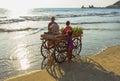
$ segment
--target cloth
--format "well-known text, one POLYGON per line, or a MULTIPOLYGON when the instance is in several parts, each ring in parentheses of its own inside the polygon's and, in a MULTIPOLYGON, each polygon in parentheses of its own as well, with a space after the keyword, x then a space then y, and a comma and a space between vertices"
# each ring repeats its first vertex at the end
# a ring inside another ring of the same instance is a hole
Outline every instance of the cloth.
POLYGON ((71 36, 68 36, 67 38, 68 44, 68 48, 74 49, 72 48, 74 48, 73 41, 71 36))

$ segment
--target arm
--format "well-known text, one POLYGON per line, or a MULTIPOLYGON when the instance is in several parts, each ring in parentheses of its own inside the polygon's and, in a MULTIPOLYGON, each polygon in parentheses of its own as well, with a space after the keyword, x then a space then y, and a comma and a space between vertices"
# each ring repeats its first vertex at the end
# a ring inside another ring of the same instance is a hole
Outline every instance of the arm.
POLYGON ((48 25, 48 31, 51 31, 52 27, 51 28, 52 23, 50 22, 48 25))

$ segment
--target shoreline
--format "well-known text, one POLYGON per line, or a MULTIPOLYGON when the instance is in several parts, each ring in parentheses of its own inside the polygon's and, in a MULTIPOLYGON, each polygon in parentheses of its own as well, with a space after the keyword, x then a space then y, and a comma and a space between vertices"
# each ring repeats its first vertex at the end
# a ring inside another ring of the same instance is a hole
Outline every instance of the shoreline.
POLYGON ((89 56, 87 57, 92 57, 100 54, 104 51, 108 49, 113 47, 120 46, 119 44, 117 45, 107 46, 101 49, 102 50, 97 53, 89 56))
POLYGON ((120 81, 120 68, 119 70, 120 64, 120 45, 116 45, 116 46, 109 47, 100 52, 99 54, 88 57, 79 57, 76 59, 72 59, 72 62, 67 62, 67 61, 58 65, 59 66, 55 65, 51 65, 55 67, 56 68, 51 67, 53 68, 46 70, 39 70, 35 71, 25 74, 6 79, 5 81, 66 81, 70 80, 74 81, 72 80, 81 81, 85 81, 86 79, 91 80, 98 81, 96 80, 104 81, 103 79, 107 80, 108 81, 120 81), (54 72, 55 70, 56 74, 52 72, 54 72), (82 78, 85 77, 87 78, 82 78), (74 80, 73 78, 74 76, 74 80), (81 76, 78 76, 79 75, 81 76))
POLYGON ((102 51, 98 54, 97 54, 90 57, 95 60, 95 61, 100 63, 105 69, 106 67, 106 70, 115 72, 116 75, 120 75, 120 68, 119 70, 120 64, 120 59, 119 61, 120 57, 120 45, 114 45, 116 46, 108 47, 102 51), (118 67, 115 66, 119 65, 118 66, 118 67))

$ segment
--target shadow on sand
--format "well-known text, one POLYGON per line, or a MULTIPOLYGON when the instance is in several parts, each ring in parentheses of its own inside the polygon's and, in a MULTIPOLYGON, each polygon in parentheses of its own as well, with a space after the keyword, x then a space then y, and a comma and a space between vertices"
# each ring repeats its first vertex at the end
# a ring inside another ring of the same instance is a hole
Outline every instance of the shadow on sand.
POLYGON ((59 63, 55 63, 51 66, 49 66, 45 63, 47 63, 47 61, 45 58, 42 62, 42 69, 47 69, 48 73, 54 78, 57 80, 55 81, 120 81, 120 76, 115 75, 114 72, 109 72, 104 69, 100 64, 96 62, 92 59, 87 57, 76 57, 78 58, 74 58, 70 61, 66 61, 62 63, 58 64, 59 63))

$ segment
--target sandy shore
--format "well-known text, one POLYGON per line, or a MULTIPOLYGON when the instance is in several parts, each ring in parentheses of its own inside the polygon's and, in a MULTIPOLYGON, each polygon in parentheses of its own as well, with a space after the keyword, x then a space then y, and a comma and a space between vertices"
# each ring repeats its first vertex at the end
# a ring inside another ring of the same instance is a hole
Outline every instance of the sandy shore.
MULTIPOLYGON (((81 57, 73 58, 72 61, 67 61, 63 63, 59 64, 55 63, 53 65, 47 69, 35 71, 30 73, 14 77, 10 78, 4 81, 120 81, 120 45, 118 46, 116 46, 110 47, 105 50, 99 54, 95 55, 96 56, 86 57, 81 57)), ((42 65, 44 66, 44 60, 42 65)))
POLYGON ((99 64, 103 66, 106 70, 110 72, 114 72, 115 74, 120 76, 120 45, 118 46, 110 47, 99 54, 92 57, 92 59, 95 59, 93 60, 99 63, 99 64))

